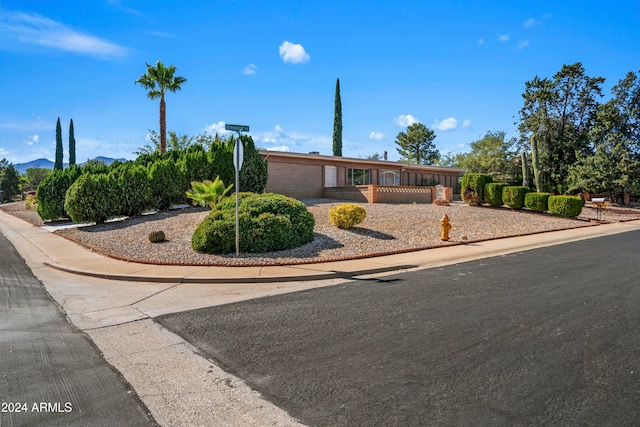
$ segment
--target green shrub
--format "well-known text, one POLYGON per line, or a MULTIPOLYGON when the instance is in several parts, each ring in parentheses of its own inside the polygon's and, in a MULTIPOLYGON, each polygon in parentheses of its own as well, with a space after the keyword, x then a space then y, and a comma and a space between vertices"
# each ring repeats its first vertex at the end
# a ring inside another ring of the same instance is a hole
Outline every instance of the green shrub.
MULTIPOLYGON (((253 140, 250 136, 242 136, 241 139, 243 143, 243 164, 239 174, 239 191, 244 192, 248 192, 261 193, 265 190, 268 177, 268 165, 266 160, 262 158, 255 146, 253 140)), ((207 135, 201 135, 197 137, 199 143, 210 147, 209 154, 209 161, 212 166, 212 176, 219 176, 222 181, 229 184, 235 184, 235 170, 233 164, 233 150, 235 143, 233 138, 223 139, 218 138, 207 135)))
POLYGON ((486 203, 493 207, 498 207, 503 205, 502 196, 502 189, 509 184, 503 183, 489 183, 485 184, 484 193, 484 203, 486 203))
POLYGON ((504 186, 502 194, 503 203, 513 209, 520 209, 524 206, 524 202, 525 196, 530 191, 530 187, 520 186, 504 186))
POLYGON ((576 196, 550 196, 548 200, 548 210, 550 214, 565 217, 576 217, 582 212, 583 202, 581 198, 576 196))
POLYGON ((65 201, 65 208, 71 218, 75 222, 93 222, 100 223, 118 214, 120 207, 120 202, 118 199, 118 192, 116 180, 111 175, 103 174, 91 174, 87 173, 80 176, 69 188, 66 194, 65 201))
POLYGON ((487 183, 491 183, 492 179, 491 175, 485 174, 479 174, 467 173, 461 179, 461 196, 464 202, 470 205, 480 205, 484 200, 484 188, 487 183))
POLYGON ((244 159, 242 168, 239 175, 239 190, 245 192, 261 193, 265 190, 268 178, 268 165, 266 160, 259 154, 254 145, 252 138, 248 136, 241 136, 244 146, 244 159))
POLYGON ((112 170, 109 175, 115 182, 117 195, 115 196, 120 206, 116 215, 134 216, 140 214, 147 209, 153 207, 153 201, 149 178, 146 168, 131 162, 127 162, 112 170))
POLYGON ((163 159, 150 164, 148 170, 151 195, 153 204, 159 209, 166 209, 173 205, 187 202, 186 192, 189 187, 188 183, 172 159, 163 159))
POLYGON ((526 194, 524 204, 527 208, 537 212, 543 212, 548 210, 548 200, 550 196, 550 193, 543 193, 531 192, 526 194))
MULTIPOLYGON (((257 253, 282 250, 297 247, 312 241, 314 237, 313 228, 315 224, 314 218, 303 203, 291 198, 271 193, 262 194, 248 193, 239 193, 240 251, 245 252, 257 253)), ((229 253, 235 251, 235 197, 227 197, 218 203, 204 220, 196 229, 192 238, 192 246, 195 251, 210 253, 229 253)))
POLYGON ((209 156, 200 145, 195 145, 182 155, 178 163, 178 167, 187 182, 210 180, 215 176, 212 165, 209 160, 209 156))
POLYGON ((352 203, 347 204, 341 204, 330 209, 328 213, 329 218, 332 224, 341 229, 348 229, 362 222, 366 217, 366 211, 364 207, 352 203))
POLYGON ((39 184, 37 189, 38 211, 39 216, 44 220, 55 220, 61 218, 68 218, 69 216, 65 210, 65 196, 68 189, 76 180, 81 174, 80 168, 75 165, 72 165, 63 170, 56 170, 39 184))

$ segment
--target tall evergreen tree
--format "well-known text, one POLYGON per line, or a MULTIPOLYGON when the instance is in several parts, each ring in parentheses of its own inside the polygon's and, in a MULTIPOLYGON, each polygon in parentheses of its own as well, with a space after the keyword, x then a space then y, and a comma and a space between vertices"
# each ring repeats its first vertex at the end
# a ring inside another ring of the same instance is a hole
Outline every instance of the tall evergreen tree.
POLYGON ((76 163, 76 143, 74 133, 74 128, 73 121, 71 118, 70 122, 69 133, 69 165, 75 165, 76 163))
POLYGON ((56 128, 56 150, 55 159, 54 170, 63 170, 63 149, 62 136, 61 129, 60 118, 58 117, 56 128))
POLYGON ((333 144, 333 156, 342 156, 342 110, 341 105, 340 86, 339 77, 336 82, 334 117, 333 144))

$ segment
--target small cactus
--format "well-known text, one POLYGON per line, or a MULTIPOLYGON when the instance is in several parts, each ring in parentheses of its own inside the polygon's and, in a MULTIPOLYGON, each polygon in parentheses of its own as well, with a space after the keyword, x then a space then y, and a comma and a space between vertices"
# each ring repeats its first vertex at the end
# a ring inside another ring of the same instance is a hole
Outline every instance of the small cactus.
POLYGON ((155 243, 161 242, 165 240, 165 235, 164 231, 160 230, 156 230, 149 233, 148 238, 150 242, 155 243))

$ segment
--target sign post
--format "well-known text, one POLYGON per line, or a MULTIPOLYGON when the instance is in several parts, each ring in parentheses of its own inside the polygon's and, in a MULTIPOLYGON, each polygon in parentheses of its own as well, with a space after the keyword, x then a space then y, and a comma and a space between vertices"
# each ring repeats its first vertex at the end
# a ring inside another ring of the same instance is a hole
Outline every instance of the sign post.
POLYGON ((235 142, 233 153, 233 162, 235 170, 235 222, 236 256, 239 256, 239 172, 242 166, 243 160, 243 144, 241 140, 241 132, 249 132, 249 126, 241 125, 225 124, 225 130, 230 130, 238 133, 238 137, 235 142))

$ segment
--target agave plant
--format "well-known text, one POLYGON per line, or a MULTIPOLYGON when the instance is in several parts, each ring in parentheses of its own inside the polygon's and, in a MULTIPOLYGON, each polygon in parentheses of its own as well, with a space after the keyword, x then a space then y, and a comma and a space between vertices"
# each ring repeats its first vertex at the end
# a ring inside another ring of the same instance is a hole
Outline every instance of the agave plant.
POLYGON ((193 200, 194 205, 198 205, 203 206, 208 205, 213 209, 217 203, 229 193, 233 186, 232 184, 225 188, 223 181, 217 176, 214 181, 206 180, 201 182, 197 181, 191 181, 192 190, 186 192, 187 197, 193 200))

